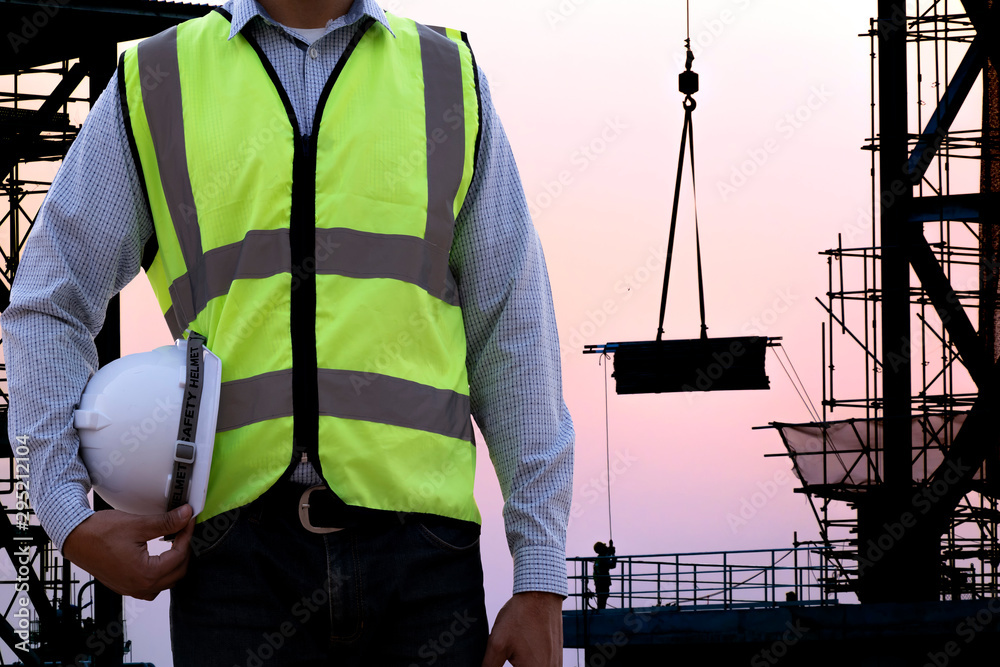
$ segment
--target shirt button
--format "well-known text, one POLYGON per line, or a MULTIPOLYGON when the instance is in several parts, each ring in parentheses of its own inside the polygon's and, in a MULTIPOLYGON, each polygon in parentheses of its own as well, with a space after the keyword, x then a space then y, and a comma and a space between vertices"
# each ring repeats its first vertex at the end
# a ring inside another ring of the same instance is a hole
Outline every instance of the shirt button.
POLYGON ((314 47, 310 47, 308 52, 310 57, 311 58, 315 60, 319 57, 319 53, 317 49, 314 47))

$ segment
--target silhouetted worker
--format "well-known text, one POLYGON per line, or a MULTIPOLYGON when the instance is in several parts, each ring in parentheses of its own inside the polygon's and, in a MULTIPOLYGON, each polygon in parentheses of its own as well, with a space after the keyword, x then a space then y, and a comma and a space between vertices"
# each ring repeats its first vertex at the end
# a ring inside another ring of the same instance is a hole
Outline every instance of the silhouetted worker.
POLYGON ((608 546, 601 542, 595 543, 594 550, 597 555, 594 566, 594 578, 598 610, 605 609, 610 592, 611 582, 610 570, 615 568, 617 564, 613 540, 609 540, 608 546))

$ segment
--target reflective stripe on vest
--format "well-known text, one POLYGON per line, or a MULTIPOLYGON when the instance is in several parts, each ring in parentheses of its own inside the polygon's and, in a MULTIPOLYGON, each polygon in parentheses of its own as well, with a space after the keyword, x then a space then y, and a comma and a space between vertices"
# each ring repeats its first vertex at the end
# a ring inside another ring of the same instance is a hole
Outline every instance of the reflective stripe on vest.
POLYGON ((360 29, 323 90, 312 137, 299 137, 293 108, 257 44, 242 34, 229 38, 229 17, 216 11, 149 38, 124 54, 121 67, 126 117, 152 211, 158 248, 147 273, 174 336, 190 327, 203 332, 224 366, 219 425, 204 520, 261 496, 304 451, 348 505, 395 511, 425 512, 479 521, 472 491, 475 461, 465 360, 465 338, 456 282, 448 263, 456 218, 471 183, 479 124, 474 62, 463 35, 389 15, 395 37, 369 19, 360 29))

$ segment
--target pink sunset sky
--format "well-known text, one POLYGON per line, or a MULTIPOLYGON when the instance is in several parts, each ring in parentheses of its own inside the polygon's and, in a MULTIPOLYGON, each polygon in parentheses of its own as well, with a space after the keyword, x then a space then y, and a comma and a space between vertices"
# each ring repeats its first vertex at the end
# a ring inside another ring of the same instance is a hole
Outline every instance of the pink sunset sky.
MULTIPOLYGON (((565 395, 577 432, 574 504, 568 539, 569 556, 593 555, 592 543, 609 538, 606 486, 604 369, 596 355, 582 355, 582 345, 654 338, 683 110, 676 80, 684 59, 685 16, 683 0, 509 0, 501 4, 452 0, 388 0, 386 9, 428 23, 467 30, 514 150, 535 224, 545 249, 560 330, 565 395)), ((870 155, 860 149, 869 133, 869 43, 861 37, 877 7, 874 0, 816 3, 793 0, 697 0, 692 3, 691 28, 701 89, 695 114, 701 232, 710 336, 778 335, 817 405, 820 397, 820 324, 826 317, 813 298, 826 293, 826 261, 816 253, 836 245, 839 232, 848 246, 865 245, 870 240, 870 155)), ((805 497, 794 493, 789 460, 762 456, 783 450, 777 432, 750 430, 771 420, 808 421, 809 416, 773 355, 767 354, 771 391, 617 396, 610 378, 608 403, 615 545, 620 555, 788 547, 796 530, 802 540, 819 535, 805 497), (746 500, 766 487, 774 494, 743 523, 732 522, 746 500)), ((477 495, 484 518, 483 546, 488 610, 494 616, 511 592, 511 564, 500 516, 502 497, 485 449, 481 449, 477 495)), ((667 338, 695 338, 699 332, 690 185, 684 188, 666 330, 667 338)), ((144 276, 124 291, 123 354, 171 342, 144 276)), ((133 660, 169 664, 165 595, 152 604, 128 600, 133 660)), ((858 416, 838 409, 831 418, 858 416)))

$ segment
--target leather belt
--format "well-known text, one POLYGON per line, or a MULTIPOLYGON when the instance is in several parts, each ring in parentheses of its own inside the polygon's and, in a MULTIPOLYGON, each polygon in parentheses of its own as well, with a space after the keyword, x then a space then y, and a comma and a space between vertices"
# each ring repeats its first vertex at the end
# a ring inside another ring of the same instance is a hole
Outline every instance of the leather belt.
POLYGON ((319 534, 327 534, 346 529, 386 528, 404 524, 423 516, 399 512, 376 510, 348 505, 325 485, 306 487, 285 481, 279 481, 256 502, 263 514, 276 516, 283 515, 287 517, 289 511, 294 512, 296 518, 307 531, 319 534))
POLYGON ((346 522, 337 518, 337 509, 333 501, 335 497, 333 493, 323 485, 317 485, 306 489, 301 495, 298 505, 298 515, 302 526, 312 533, 325 534, 339 531, 348 526, 338 525, 346 522))

